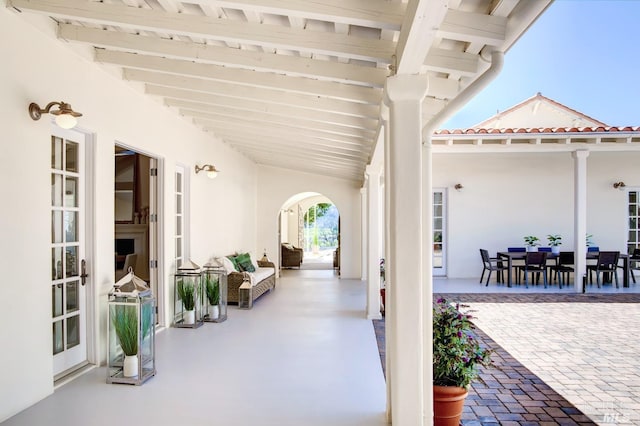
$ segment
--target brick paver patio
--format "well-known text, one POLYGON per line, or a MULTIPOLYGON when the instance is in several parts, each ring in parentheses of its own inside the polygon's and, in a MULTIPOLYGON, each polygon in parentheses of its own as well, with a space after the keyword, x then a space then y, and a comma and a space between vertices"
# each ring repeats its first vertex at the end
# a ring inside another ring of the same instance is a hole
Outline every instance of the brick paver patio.
MULTIPOLYGON (((478 338, 496 351, 492 358, 497 368, 482 369, 479 381, 473 384, 465 406, 462 425, 467 426, 492 425, 605 425, 640 424, 640 368, 638 362, 640 327, 640 294, 558 294, 536 293, 490 294, 457 293, 433 295, 453 301, 468 304, 475 312, 478 338)), ((375 325, 379 335, 382 322, 375 325)))

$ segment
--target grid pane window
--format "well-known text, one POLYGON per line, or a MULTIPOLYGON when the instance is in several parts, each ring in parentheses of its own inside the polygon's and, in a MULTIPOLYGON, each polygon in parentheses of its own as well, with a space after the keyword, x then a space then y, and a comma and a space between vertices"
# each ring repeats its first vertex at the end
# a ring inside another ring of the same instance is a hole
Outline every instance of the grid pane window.
POLYGON ((185 242, 184 233, 185 231, 184 226, 185 198, 184 194, 185 190, 184 185, 185 180, 184 177, 184 169, 180 168, 177 168, 175 174, 175 201, 176 205, 175 210, 175 266, 177 270, 183 263, 185 254, 184 246, 185 242))
POLYGON ((639 229, 640 221, 640 206, 638 198, 638 191, 629 191, 628 194, 629 229, 628 244, 628 253, 633 253, 633 249, 639 248, 640 238, 640 227, 639 229))
POLYGON ((433 195, 433 269, 442 269, 444 265, 443 250, 443 238, 444 218, 443 214, 444 210, 444 198, 442 192, 434 192, 433 195))

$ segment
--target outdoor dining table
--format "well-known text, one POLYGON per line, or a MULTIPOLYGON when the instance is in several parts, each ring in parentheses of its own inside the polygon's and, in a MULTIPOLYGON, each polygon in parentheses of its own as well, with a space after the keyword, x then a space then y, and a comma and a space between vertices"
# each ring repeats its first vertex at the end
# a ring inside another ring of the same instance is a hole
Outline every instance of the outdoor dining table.
MULTIPOLYGON (((513 260, 525 260, 527 252, 511 252, 505 251, 503 252, 497 252, 497 256, 507 261, 508 267, 507 269, 508 275, 507 283, 508 287, 512 287, 512 272, 513 260)), ((620 253, 619 258, 623 263, 622 269, 624 270, 623 279, 623 288, 629 288, 629 278, 630 272, 629 255, 620 253)), ((587 252, 587 259, 590 260, 597 259, 599 252, 587 252)), ((557 255, 550 252, 547 255, 547 259, 557 259, 557 255)))

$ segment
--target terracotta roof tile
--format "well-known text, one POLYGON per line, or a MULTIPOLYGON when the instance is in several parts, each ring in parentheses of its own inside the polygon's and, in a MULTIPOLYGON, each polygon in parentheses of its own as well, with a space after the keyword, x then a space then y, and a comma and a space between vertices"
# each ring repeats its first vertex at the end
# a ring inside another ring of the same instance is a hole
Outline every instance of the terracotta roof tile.
POLYGON ((593 127, 573 127, 543 128, 479 128, 457 129, 443 129, 435 131, 434 134, 439 135, 462 134, 502 134, 517 133, 521 134, 544 133, 602 133, 625 132, 640 132, 640 126, 610 127, 606 127, 600 126, 591 128, 593 127))

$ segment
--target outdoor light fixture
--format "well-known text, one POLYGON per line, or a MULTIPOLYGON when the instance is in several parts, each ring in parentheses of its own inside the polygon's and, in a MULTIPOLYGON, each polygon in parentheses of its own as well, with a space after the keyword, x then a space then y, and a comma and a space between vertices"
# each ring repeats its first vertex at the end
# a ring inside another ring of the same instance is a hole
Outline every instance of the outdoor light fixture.
POLYGON ((613 183, 613 188, 618 189, 622 191, 626 186, 626 184, 622 181, 617 182, 613 183))
POLYGON ((195 172, 196 174, 200 172, 200 171, 204 171, 206 172, 208 177, 212 179, 216 177, 219 171, 218 171, 214 165, 211 165, 207 164, 201 167, 200 167, 196 165, 195 168, 195 172))
POLYGON ((39 120, 43 114, 51 113, 51 114, 56 116, 55 119, 57 125, 64 129, 72 129, 77 123, 77 117, 82 116, 82 113, 74 112, 70 104, 63 102, 50 102, 44 109, 40 108, 38 104, 31 102, 28 109, 30 117, 34 120, 39 120), (59 108, 56 110, 50 110, 55 106, 59 108))
POLYGON ((456 185, 455 183, 454 189, 458 190, 456 191, 461 191, 463 189, 463 185, 459 183, 457 183, 456 185))

